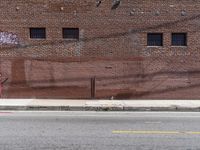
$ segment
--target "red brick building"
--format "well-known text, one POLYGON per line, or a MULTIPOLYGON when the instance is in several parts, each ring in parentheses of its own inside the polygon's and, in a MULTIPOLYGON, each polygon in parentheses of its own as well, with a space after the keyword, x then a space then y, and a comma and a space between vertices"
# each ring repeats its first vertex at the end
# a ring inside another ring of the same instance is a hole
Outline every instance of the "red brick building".
POLYGON ((200 31, 200 1, 194 0, 120 0, 31 0, 2 0, 0 4, 0 71, 6 79, 8 76, 8 81, 4 84, 3 97, 6 98, 91 98, 91 78, 96 76, 96 98, 133 99, 145 99, 149 98, 158 99, 198 99, 200 96, 200 65, 199 50, 200 44, 199 39, 200 31))

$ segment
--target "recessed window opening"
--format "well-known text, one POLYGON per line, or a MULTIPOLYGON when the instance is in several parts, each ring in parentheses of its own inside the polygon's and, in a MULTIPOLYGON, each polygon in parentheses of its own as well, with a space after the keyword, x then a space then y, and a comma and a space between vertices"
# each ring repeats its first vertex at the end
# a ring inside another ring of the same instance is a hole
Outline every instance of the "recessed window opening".
POLYGON ((163 34, 161 33, 148 33, 147 36, 147 46, 163 46, 163 34))
POLYGON ((79 39, 79 28, 63 28, 63 38, 66 39, 79 39))
POLYGON ((172 33, 172 46, 187 46, 187 34, 185 33, 172 33))
POLYGON ((46 37, 46 29, 44 28, 30 28, 30 38, 33 39, 45 39, 46 37))

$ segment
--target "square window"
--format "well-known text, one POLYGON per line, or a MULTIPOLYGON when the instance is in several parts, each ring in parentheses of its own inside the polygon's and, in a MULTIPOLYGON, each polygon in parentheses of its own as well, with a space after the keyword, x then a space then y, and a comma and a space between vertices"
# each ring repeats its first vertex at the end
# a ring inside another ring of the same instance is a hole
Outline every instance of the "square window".
POLYGON ((79 39, 79 28, 63 28, 63 38, 66 39, 79 39))
POLYGON ((185 33, 172 33, 172 46, 187 46, 187 34, 185 33))
POLYGON ((33 39, 45 39, 46 37, 46 29, 44 28, 30 28, 30 38, 33 39))
POLYGON ((163 34, 161 33, 148 33, 147 36, 147 46, 163 46, 163 34))

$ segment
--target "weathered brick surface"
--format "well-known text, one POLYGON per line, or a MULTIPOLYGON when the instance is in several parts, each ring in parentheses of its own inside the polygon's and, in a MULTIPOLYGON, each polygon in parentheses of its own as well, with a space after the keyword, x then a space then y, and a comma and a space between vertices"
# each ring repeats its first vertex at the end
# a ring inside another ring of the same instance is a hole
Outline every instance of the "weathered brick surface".
POLYGON ((200 45, 199 38, 200 16, 199 12, 200 8, 200 1, 194 0, 122 0, 121 4, 115 9, 111 9, 113 0, 102 0, 102 3, 96 8, 96 0, 70 0, 66 1, 60 0, 2 0, 0 4, 0 18, 1 22, 0 27, 0 69, 4 77, 9 77, 8 81, 4 86, 3 97, 14 98, 90 98, 90 78, 96 76, 96 93, 97 98, 131 98, 194 99, 199 99, 200 72, 199 49, 200 45), (147 47, 147 32, 159 32, 164 34, 163 47, 147 47), (171 32, 182 32, 187 33, 188 39, 186 47, 177 47, 171 46, 171 32), (80 38, 78 41, 74 40, 67 40, 62 38, 62 27, 74 27, 80 29, 80 38), (29 38, 29 27, 46 27, 47 37, 45 40, 34 40, 29 38))

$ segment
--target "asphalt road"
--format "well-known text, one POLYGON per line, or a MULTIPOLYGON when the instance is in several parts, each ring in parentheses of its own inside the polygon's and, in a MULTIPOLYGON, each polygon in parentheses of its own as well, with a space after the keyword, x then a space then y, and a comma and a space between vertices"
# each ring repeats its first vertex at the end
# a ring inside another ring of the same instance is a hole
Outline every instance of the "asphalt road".
POLYGON ((154 112, 0 112, 0 149, 3 150, 200 150, 200 113, 190 113, 154 112))

